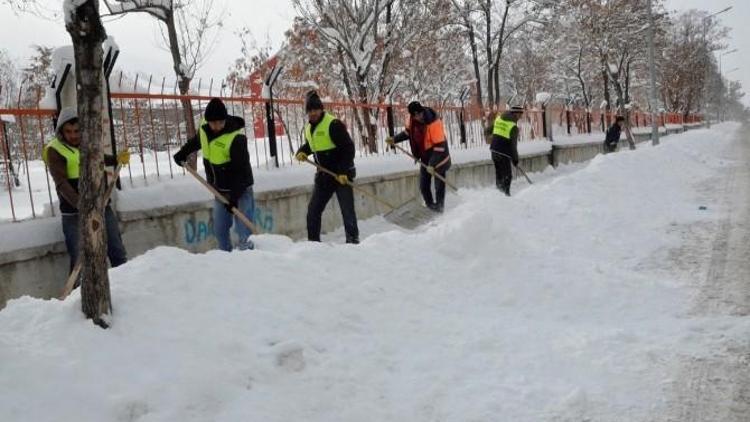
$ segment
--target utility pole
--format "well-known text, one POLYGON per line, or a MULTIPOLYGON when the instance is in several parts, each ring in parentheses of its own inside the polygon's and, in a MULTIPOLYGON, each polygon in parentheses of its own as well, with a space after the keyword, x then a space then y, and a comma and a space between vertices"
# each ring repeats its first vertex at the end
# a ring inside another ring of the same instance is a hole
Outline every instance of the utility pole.
POLYGON ((705 48, 704 82, 703 86, 704 94, 703 104, 704 116, 706 120, 707 127, 710 128, 710 119, 708 107, 709 97, 710 64, 709 56, 711 52, 707 40, 707 34, 708 26, 713 17, 731 10, 734 6, 730 6, 726 8, 706 16, 702 18, 703 30, 702 36, 703 44, 705 48))
POLYGON ((649 32, 648 36, 649 50, 648 55, 649 59, 650 77, 650 97, 652 121, 652 145, 659 145, 659 136, 656 110, 657 108, 657 103, 655 57, 655 27, 652 6, 652 0, 648 0, 649 32))
POLYGON ((724 85, 722 69, 722 62, 723 56, 728 55, 734 53, 738 51, 738 49, 734 49, 727 52, 720 53, 719 58, 719 86, 721 90, 719 97, 719 108, 717 111, 717 120, 722 121, 724 116, 723 109, 723 98, 726 92, 724 85))

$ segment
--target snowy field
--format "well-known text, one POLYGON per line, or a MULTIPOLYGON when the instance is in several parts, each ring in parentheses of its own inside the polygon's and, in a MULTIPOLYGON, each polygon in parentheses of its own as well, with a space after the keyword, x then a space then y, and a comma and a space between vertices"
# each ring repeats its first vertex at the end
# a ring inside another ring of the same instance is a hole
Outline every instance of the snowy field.
POLYGON ((738 316, 701 316, 689 311, 699 283, 668 256, 685 241, 677 227, 718 221, 724 209, 700 202, 699 188, 729 165, 716 152, 726 149, 739 126, 726 124, 665 138, 659 148, 640 143, 637 150, 599 156, 587 164, 536 174, 534 186, 514 185, 515 196, 506 198, 493 189, 465 190, 449 198, 450 207, 440 219, 415 231, 398 230, 379 218, 361 223, 366 236, 361 245, 294 243, 285 237, 265 235, 257 238, 258 251, 193 255, 175 248, 158 248, 111 272, 114 313, 111 330, 103 331, 82 318, 78 292, 63 302, 24 298, 10 301, 0 315, 0 405, 2 421, 502 421, 650 421, 663 411, 683 358, 706 358, 734 339, 750 338, 750 318, 738 316))

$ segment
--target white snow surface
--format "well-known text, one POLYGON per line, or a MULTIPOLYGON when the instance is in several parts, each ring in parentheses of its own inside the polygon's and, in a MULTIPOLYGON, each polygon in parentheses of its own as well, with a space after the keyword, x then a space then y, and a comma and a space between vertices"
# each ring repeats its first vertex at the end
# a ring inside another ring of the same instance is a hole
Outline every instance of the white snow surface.
POLYGON ((745 317, 698 317, 686 311, 699 284, 683 272, 669 270, 668 252, 683 242, 676 226, 719 219, 719 211, 698 209, 696 186, 723 169, 713 152, 727 145, 737 125, 726 124, 663 139, 661 146, 598 156, 589 163, 534 175, 537 182, 506 199, 494 189, 462 190, 439 220, 416 231, 398 230, 379 219, 363 222, 364 241, 358 246, 298 242, 272 235, 257 236, 258 251, 194 254, 172 248, 157 248, 110 272, 114 310, 111 329, 104 331, 82 318, 78 291, 64 301, 23 298, 10 301, 0 315, 0 405, 3 421, 418 421, 647 421, 661 410, 680 355, 706 357, 725 340, 750 336, 750 324, 745 317))
POLYGON ((539 103, 544 104, 548 103, 551 99, 552 98, 552 94, 547 92, 540 92, 536 94, 536 102, 539 103))
POLYGON ((73 22, 75 12, 77 8, 84 4, 88 0, 63 0, 63 9, 64 19, 67 26, 73 22))

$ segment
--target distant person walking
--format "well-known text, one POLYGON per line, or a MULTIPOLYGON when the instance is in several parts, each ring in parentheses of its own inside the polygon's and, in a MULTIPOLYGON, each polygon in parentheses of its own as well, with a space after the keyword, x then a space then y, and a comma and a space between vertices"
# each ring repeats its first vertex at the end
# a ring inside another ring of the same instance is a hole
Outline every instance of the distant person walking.
POLYGON ((615 152, 617 148, 621 135, 622 130, 625 120, 624 116, 617 116, 614 123, 611 125, 606 134, 606 137, 604 143, 604 149, 605 153, 615 152))

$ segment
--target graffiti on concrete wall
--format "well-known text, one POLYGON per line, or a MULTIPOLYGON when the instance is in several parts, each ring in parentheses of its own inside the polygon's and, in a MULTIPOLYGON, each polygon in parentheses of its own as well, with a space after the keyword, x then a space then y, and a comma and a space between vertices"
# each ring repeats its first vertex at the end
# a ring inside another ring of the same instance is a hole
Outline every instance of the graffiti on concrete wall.
POLYGON ((209 213, 209 218, 205 220, 197 220, 193 217, 186 219, 184 223, 184 239, 186 244, 191 245, 195 245, 200 244, 208 240, 214 236, 213 227, 213 221, 209 213))
POLYGON ((272 210, 256 206, 254 211, 253 222, 258 225, 261 230, 266 233, 273 233, 275 228, 274 223, 274 216, 272 210))
MULTIPOLYGON (((196 218, 192 216, 186 219, 183 224, 184 236, 185 243, 190 246, 195 246, 210 240, 214 237, 213 220, 211 213, 207 213, 207 218, 196 218)), ((253 222, 265 233, 273 233, 275 227, 274 220, 274 216, 272 210, 256 206, 253 217, 253 222)))

